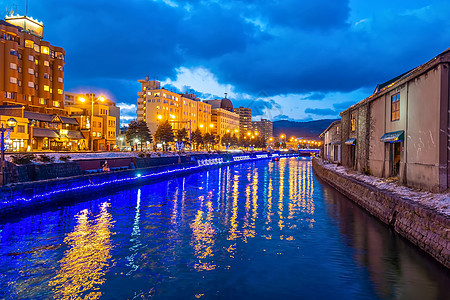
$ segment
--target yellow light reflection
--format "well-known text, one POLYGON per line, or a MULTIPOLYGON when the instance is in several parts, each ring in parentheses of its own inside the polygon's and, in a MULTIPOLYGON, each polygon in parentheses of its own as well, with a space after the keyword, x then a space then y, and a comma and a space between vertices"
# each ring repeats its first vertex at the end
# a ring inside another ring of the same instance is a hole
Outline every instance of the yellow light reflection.
POLYGON ((208 271, 213 270, 217 267, 211 260, 214 255, 212 249, 215 243, 215 238, 216 232, 212 225, 212 221, 213 209, 211 201, 207 201, 206 206, 207 212, 205 220, 203 216, 205 212, 198 210, 196 217, 194 221, 191 225, 191 228, 193 232, 193 240, 191 243, 195 251, 195 254, 198 259, 198 263, 194 264, 194 268, 199 271, 208 271))
POLYGON ((59 261, 60 265, 60 269, 57 274, 48 284, 53 287, 54 299, 99 299, 102 295, 99 289, 106 279, 104 278, 111 256, 112 245, 111 244, 111 237, 112 217, 108 211, 109 204, 105 202, 101 204, 100 213, 95 220, 89 220, 90 211, 86 209, 76 215, 77 221, 77 225, 72 232, 68 234, 64 241, 70 248, 65 253, 63 258, 59 261))

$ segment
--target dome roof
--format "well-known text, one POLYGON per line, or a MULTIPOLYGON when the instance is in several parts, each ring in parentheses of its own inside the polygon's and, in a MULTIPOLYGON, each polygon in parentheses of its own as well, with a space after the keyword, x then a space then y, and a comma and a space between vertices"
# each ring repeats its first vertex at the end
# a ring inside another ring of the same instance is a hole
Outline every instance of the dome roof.
POLYGON ((227 98, 223 98, 221 101, 221 103, 220 108, 233 112, 233 105, 231 101, 227 98))

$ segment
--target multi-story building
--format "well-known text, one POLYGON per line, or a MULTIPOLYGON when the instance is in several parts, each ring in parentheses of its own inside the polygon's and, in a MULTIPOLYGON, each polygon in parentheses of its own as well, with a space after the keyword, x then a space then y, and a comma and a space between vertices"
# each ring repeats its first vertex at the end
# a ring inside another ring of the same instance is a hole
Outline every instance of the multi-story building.
POLYGON ((332 122, 319 136, 323 139, 323 148, 322 157, 327 160, 337 163, 341 163, 341 136, 340 131, 341 121, 340 120, 332 122))
POLYGON ((239 116, 235 113, 231 111, 221 108, 212 109, 212 125, 213 123, 212 133, 221 137, 227 133, 238 136, 239 128, 239 116))
POLYGON ((259 134, 259 136, 263 137, 266 142, 269 138, 273 137, 273 122, 269 120, 265 119, 261 119, 260 121, 252 121, 252 128, 254 132, 258 132, 259 134))
POLYGON ((108 99, 101 97, 96 97, 95 94, 80 94, 65 92, 64 97, 66 106, 65 107, 69 115, 77 120, 80 126, 80 128, 87 140, 86 144, 82 144, 81 150, 90 149, 91 139, 92 139, 93 150, 109 151, 115 148, 116 144, 117 126, 120 121, 120 111, 117 117, 117 112, 110 108, 116 108, 115 103, 108 99), (112 111, 115 115, 111 115, 112 111))
POLYGON ((211 105, 202 102, 193 94, 181 94, 160 87, 160 81, 150 80, 147 78, 144 80, 138 80, 142 85, 142 90, 138 92, 137 107, 137 121, 142 120, 146 122, 151 133, 154 134, 159 124, 167 120, 171 124, 173 129, 177 130, 185 127, 190 133, 198 128, 205 128, 211 125, 211 105))
POLYGON ((450 144, 449 140, 450 132, 450 116, 448 112, 450 108, 450 98, 449 94, 450 86, 450 48, 418 67, 386 82, 377 86, 372 95, 347 109, 341 113, 341 126, 342 164, 356 170, 380 177, 388 177, 397 178, 401 183, 434 191, 442 191, 450 188, 450 144))
POLYGON ((250 108, 246 108, 241 106, 238 108, 234 108, 234 112, 238 114, 239 116, 239 129, 240 135, 244 135, 251 131, 252 131, 252 112, 250 108))
POLYGON ((64 66, 65 52, 63 48, 54 46, 43 40, 43 24, 27 16, 11 15, 0 21, 0 105, 22 105, 28 111, 52 114, 65 115, 63 100, 64 66))

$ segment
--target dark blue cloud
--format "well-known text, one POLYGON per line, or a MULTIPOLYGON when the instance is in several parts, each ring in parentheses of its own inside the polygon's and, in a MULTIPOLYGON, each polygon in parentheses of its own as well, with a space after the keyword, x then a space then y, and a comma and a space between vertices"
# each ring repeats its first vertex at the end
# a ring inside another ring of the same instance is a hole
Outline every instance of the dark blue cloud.
MULTIPOLYGON (((201 66, 212 71, 220 82, 233 85, 237 92, 250 94, 257 99, 262 91, 268 97, 282 94, 301 93, 310 95, 298 99, 328 101, 324 94, 331 92, 348 92, 363 88, 370 88, 427 61, 450 46, 450 20, 447 13, 450 9, 450 4, 443 0, 398 2, 380 0, 375 8, 372 3, 343 0, 329 1, 323 0, 245 1, 241 0, 207 1, 185 1, 171 0, 170 5, 161 1, 130 0, 126 1, 86 0, 71 1, 42 0, 30 2, 30 15, 45 22, 44 38, 53 44, 66 48, 65 86, 67 90, 100 87, 110 90, 119 101, 135 103, 140 84, 135 81, 146 77, 175 78, 177 68, 201 66)), ((262 101, 254 111, 262 112, 271 105, 262 101)), ((356 102, 362 99, 349 99, 343 102, 356 102)), ((336 111, 346 108, 334 107, 336 111)))

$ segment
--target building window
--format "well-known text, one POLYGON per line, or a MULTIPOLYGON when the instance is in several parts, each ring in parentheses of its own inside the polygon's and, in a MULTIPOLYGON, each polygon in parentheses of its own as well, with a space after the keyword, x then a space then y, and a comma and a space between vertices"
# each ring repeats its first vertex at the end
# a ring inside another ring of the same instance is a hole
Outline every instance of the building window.
POLYGON ((58 94, 63 94, 63 90, 62 89, 58 89, 58 94))
POLYGON ((44 77, 45 79, 49 79, 49 77, 50 77, 48 73, 44 73, 44 77))
POLYGON ((56 107, 60 107, 60 102, 58 101, 53 101, 53 106, 56 107))
POLYGON ((23 125, 18 125, 17 128, 17 132, 20 133, 25 133, 25 126, 23 125))
POLYGON ((15 93, 13 92, 5 92, 5 98, 10 99, 15 99, 15 93))
POLYGON ((30 61, 34 61, 34 56, 30 55, 28 57, 29 62, 30 61))
POLYGON ((351 131, 355 131, 356 129, 356 114, 357 113, 353 112, 351 114, 351 131))
POLYGON ((40 52, 40 46, 36 44, 34 44, 34 48, 35 52, 39 52, 38 53, 40 52))
POLYGON ((58 81, 59 83, 63 83, 63 78, 62 77, 58 77, 58 81))
POLYGON ((17 64, 13 63, 10 63, 10 69, 12 69, 16 70, 17 68, 17 64))
POLYGON ((48 91, 46 92, 50 91, 50 87, 48 85, 44 85, 44 91, 48 91))
POLYGON ((63 66, 62 65, 58 65, 58 69, 59 71, 63 71, 63 66))
POLYGON ((45 46, 41 46, 41 53, 45 54, 49 54, 50 52, 49 48, 45 46))
POLYGON ((33 48, 34 46, 34 42, 30 40, 25 40, 25 47, 28 48, 33 48))
POLYGON ((400 119, 400 93, 398 93, 396 94, 391 96, 391 121, 396 121, 400 119))
POLYGON ((49 66, 49 61, 44 61, 44 66, 48 66, 47 67, 49 66))
POLYGON ((13 49, 11 49, 10 52, 11 55, 13 55, 17 56, 17 50, 13 49))
POLYGON ((39 60, 37 59, 35 59, 35 64, 38 65, 39 64, 39 60))
POLYGON ((34 88, 34 82, 28 82, 28 87, 33 88, 34 88))
POLYGON ((46 105, 47 104, 47 100, 43 98, 40 98, 39 100, 39 104, 44 105, 46 105))
POLYGON ((17 84, 17 78, 13 77, 10 77, 10 83, 17 84))
POLYGON ((336 134, 339 134, 339 126, 337 126, 336 129, 336 134))

